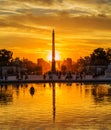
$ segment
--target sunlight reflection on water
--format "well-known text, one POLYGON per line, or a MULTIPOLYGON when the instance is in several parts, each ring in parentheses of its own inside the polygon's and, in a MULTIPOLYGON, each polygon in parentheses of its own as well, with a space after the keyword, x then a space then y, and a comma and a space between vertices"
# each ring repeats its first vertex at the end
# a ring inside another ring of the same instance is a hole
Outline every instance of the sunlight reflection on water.
POLYGON ((29 129, 33 130, 38 129, 42 130, 43 129, 48 130, 53 129, 64 129, 69 130, 73 129, 80 130, 84 129, 91 130, 106 130, 104 129, 110 130, 111 128, 111 86, 108 84, 77 84, 73 83, 70 87, 66 84, 53 84, 49 85, 48 83, 46 84, 19 84, 1 85, 0 88, 0 129, 10 130, 14 130, 21 129, 19 130, 29 129))

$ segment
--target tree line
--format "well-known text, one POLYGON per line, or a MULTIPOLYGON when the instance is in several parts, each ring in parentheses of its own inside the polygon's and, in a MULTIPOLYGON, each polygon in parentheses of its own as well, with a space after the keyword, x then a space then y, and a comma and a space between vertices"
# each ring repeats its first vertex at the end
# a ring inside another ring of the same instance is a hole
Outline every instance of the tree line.
MULTIPOLYGON (((71 67, 72 71, 72 72, 76 73, 80 73, 87 72, 87 70, 85 70, 89 67, 88 66, 92 67, 96 66, 94 67, 104 66, 108 66, 108 65, 111 61, 111 48, 103 49, 105 48, 98 48, 94 50, 93 51, 89 56, 81 57, 75 62, 71 64, 73 65, 69 66, 68 67, 71 67)), ((62 65, 61 67, 61 71, 63 72, 67 72, 67 68, 68 70, 67 65, 62 65)))
MULTIPOLYGON (((80 72, 85 71, 86 66, 107 66, 111 61, 111 48, 103 49, 105 48, 98 48, 94 50, 93 51, 89 56, 81 57, 73 64, 73 68, 72 68, 74 72, 80 72)), ((39 67, 37 67, 37 64, 25 58, 21 59, 19 57, 13 58, 13 52, 5 49, 1 49, 0 52, 0 66, 17 66, 27 68, 30 72, 38 69, 42 69, 39 67)), ((65 67, 63 66, 60 68, 65 69, 65 67)))
POLYGON ((29 73, 32 72, 37 71, 38 69, 42 69, 41 68, 37 66, 37 64, 25 58, 21 59, 19 57, 13 58, 13 52, 5 49, 1 49, 0 52, 0 67, 7 66, 15 66, 23 68, 26 68, 29 73))

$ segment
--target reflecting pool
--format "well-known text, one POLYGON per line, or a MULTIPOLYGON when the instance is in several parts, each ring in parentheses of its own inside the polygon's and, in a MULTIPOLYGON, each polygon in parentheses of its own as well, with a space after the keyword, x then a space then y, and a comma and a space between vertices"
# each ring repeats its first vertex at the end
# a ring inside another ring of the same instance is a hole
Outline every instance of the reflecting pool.
POLYGON ((64 83, 37 84, 33 83, 35 84, 4 84, 0 85, 0 130, 59 130, 65 130, 63 129, 70 130, 111 130, 111 85, 109 84, 80 84, 72 83, 62 84, 64 83))

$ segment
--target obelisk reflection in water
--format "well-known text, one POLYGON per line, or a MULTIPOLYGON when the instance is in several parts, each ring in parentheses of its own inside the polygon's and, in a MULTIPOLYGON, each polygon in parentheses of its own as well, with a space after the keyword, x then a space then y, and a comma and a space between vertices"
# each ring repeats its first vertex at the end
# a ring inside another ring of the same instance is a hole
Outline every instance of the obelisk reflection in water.
POLYGON ((52 98, 53 110, 53 122, 55 122, 56 110, 56 94, 55 83, 52 83, 52 98))

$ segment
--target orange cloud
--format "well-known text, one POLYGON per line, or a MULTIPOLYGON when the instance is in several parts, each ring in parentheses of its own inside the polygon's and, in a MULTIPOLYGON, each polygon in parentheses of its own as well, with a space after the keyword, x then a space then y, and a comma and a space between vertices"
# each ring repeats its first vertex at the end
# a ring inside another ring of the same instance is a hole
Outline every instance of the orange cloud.
POLYGON ((14 0, 12 1, 9 0, 1 1, 0 2, 0 48, 12 49, 17 56, 19 54, 23 56, 35 55, 35 59, 40 56, 45 58, 47 54, 51 49, 51 36, 52 38, 51 32, 54 28, 56 32, 56 50, 59 51, 63 58, 66 57, 71 57, 76 59, 80 56, 88 55, 92 50, 100 46, 105 47, 110 47, 111 39, 110 37, 111 33, 111 6, 110 1, 100 1, 96 0, 92 1, 88 0, 85 1, 81 0, 48 0, 50 1, 44 0, 14 0))

